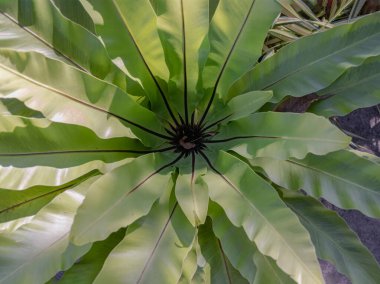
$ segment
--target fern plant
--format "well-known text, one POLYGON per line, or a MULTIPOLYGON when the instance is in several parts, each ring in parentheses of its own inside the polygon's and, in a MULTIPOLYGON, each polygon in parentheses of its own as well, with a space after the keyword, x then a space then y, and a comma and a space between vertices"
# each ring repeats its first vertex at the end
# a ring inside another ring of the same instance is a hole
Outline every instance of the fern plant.
POLYGON ((260 63, 263 44, 269 30, 281 10, 281 5, 275 0, 20 0, 0 0, 0 35, 0 283, 47 283, 93 283, 324 283, 317 258, 331 262, 354 283, 376 283, 380 277, 380 269, 375 259, 337 214, 323 207, 318 199, 322 197, 342 208, 354 208, 373 218, 380 218, 380 159, 349 150, 350 138, 329 122, 328 117, 379 102, 380 28, 379 14, 366 16, 354 22, 300 39, 260 63), (327 99, 315 103, 308 113, 285 113, 273 111, 286 96, 299 97, 313 92, 327 99))

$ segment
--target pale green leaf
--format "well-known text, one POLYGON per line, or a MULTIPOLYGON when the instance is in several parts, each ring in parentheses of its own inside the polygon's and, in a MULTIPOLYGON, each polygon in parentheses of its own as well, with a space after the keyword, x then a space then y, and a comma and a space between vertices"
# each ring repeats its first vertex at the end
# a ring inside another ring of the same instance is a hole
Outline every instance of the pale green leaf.
POLYGON ((210 171, 203 178, 208 183, 210 198, 221 206, 232 223, 238 227, 243 227, 250 240, 254 242, 261 253, 275 259, 278 266, 295 280, 300 283, 323 283, 323 279, 309 234, 299 221, 296 215, 283 203, 275 190, 259 176, 245 163, 230 154, 221 151, 213 166, 215 173, 210 171))
POLYGON ((94 177, 78 186, 66 191, 58 196, 47 206, 43 209, 28 223, 22 226, 15 231, 7 233, 3 233, 0 237, 0 283, 44 283, 52 277, 58 271, 63 268, 67 267, 69 263, 73 263, 91 247, 88 245, 81 247, 71 247, 71 253, 65 256, 69 257, 64 260, 61 256, 65 251, 69 244, 69 236, 70 230, 76 211, 83 200, 88 190, 88 185, 94 181, 94 177))
POLYGON ((208 37, 210 44, 210 52, 202 76, 203 85, 205 89, 209 89, 208 93, 217 92, 219 97, 226 99, 227 92, 232 83, 253 67, 261 55, 263 44, 268 31, 276 17, 280 13, 281 7, 275 0, 244 0, 238 1, 220 0, 212 19, 210 25, 208 37))
MULTIPOLYGON (((78 166, 67 168, 56 168, 43 166, 23 167, 18 168, 13 166, 4 167, 0 166, 0 189, 18 190, 22 190, 39 185, 44 186, 59 186, 73 180, 90 172, 97 171, 105 173, 112 169, 112 166, 101 161, 92 161, 78 166)), ((125 161, 129 160, 128 157, 125 161)))
POLYGON ((272 96, 272 91, 252 91, 232 98, 226 105, 219 101, 214 104, 219 104, 216 109, 215 113, 211 113, 208 118, 209 121, 216 121, 220 120, 231 121, 246 117, 254 113, 270 100, 272 96))
POLYGON ((360 65, 367 57, 380 55, 380 29, 379 12, 366 16, 351 24, 342 25, 324 32, 319 33, 302 38, 291 44, 281 49, 278 53, 259 64, 251 71, 235 84, 231 90, 231 94, 237 94, 254 90, 273 90, 274 94, 273 101, 277 102, 286 96, 292 96, 299 97, 322 89, 327 87, 332 83, 350 67, 360 65))
POLYGON ((157 15, 157 23, 158 29, 165 55, 170 77, 168 88, 168 96, 170 100, 185 119, 189 119, 191 114, 199 101, 202 97, 202 92, 197 91, 197 87, 201 65, 202 51, 201 45, 208 31, 209 26, 209 1, 199 0, 151 0, 152 5, 157 15), (187 114, 185 110, 185 100, 187 105, 187 114))
POLYGON ((341 217, 335 212, 327 209, 318 201, 312 198, 293 191, 285 190, 281 190, 283 200, 299 217, 301 222, 310 233, 313 242, 315 246, 318 257, 334 264, 338 271, 349 277, 352 283, 361 283, 376 284, 380 278, 380 267, 373 255, 368 250, 360 241, 356 234, 352 231, 341 217))
POLYGON ((25 217, 2 223, 0 223, 0 233, 8 232, 12 232, 16 230, 20 227, 25 224, 30 223, 34 216, 33 214, 33 216, 29 216, 25 217))
MULTIPOLYGON (((2 126, 0 126, 0 159, 2 166, 25 167, 31 167, 36 165, 63 168, 80 165, 91 161, 98 160, 106 162, 111 162, 123 159, 131 155, 132 151, 145 150, 137 140, 125 137, 121 138, 102 139, 98 137, 90 130, 82 126, 51 122, 45 119, 30 119, 12 116, 2 116, 0 119, 2 126)), ((90 170, 90 167, 83 166, 79 166, 78 171, 90 170)), ((6 173, 1 173, 0 176, 6 176, 6 173)), ((34 179, 38 180, 37 175, 34 179)), ((18 176, 22 178, 23 174, 18 176)))
POLYGON ((248 117, 233 121, 228 124, 220 130, 221 135, 215 136, 214 143, 223 143, 228 142, 228 147, 247 158, 258 157, 271 157, 277 159, 284 159, 291 157, 304 158, 308 152, 321 155, 348 147, 350 138, 329 122, 326 118, 320 117, 310 113, 292 113, 266 112, 264 113, 256 113, 248 117))
POLYGON ((187 220, 177 203, 172 200, 168 202, 168 189, 160 200, 153 207, 149 214, 132 225, 128 228, 125 237, 110 254, 94 283, 118 283, 122 282, 147 284, 154 283, 176 284, 180 278, 182 270, 182 265, 183 261, 191 249, 193 240, 195 235, 195 230, 187 220))
MULTIPOLYGON (((125 76, 110 60, 104 47, 98 38, 83 27, 72 22, 63 16, 54 4, 49 0, 31 0, 25 1, 3 0, 0 3, 0 12, 15 23, 19 25, 20 32, 28 32, 35 39, 31 42, 39 41, 47 48, 51 49, 51 53, 56 52, 65 58, 65 61, 80 69, 95 75, 101 79, 105 79, 125 89, 125 76)), ((22 40, 23 45, 28 46, 27 38, 22 40)))
POLYGON ((380 103, 380 91, 379 87, 380 77, 380 56, 368 58, 360 65, 349 69, 331 85, 327 88, 316 93, 319 95, 324 95, 331 96, 326 99, 315 102, 309 110, 310 111, 317 114, 326 116, 345 115, 359 108, 367 107, 378 104, 380 103))
POLYGON ((87 9, 95 24, 96 32, 102 39, 111 58, 117 61, 128 75, 128 80, 127 82, 128 90, 131 94, 142 95, 146 94, 151 102, 154 110, 160 111, 159 107, 163 107, 159 92, 159 88, 163 89, 161 80, 167 81, 168 77, 168 71, 165 62, 163 49, 157 30, 157 18, 148 0, 113 0, 109 1, 99 0, 89 0, 90 5, 87 9))
POLYGON ((263 168, 272 181, 286 188, 294 190, 302 189, 316 198, 322 197, 341 208, 350 209, 357 209, 369 216, 376 218, 380 218, 380 209, 379 205, 380 199, 380 165, 347 151, 338 151, 324 156, 320 156, 309 154, 304 160, 290 159, 282 161, 265 158, 254 159, 252 163, 263 168))
MULTIPOLYGON (((156 124, 157 118, 152 112, 136 103, 134 99, 126 94, 116 87, 78 70, 70 66, 43 56, 37 53, 31 52, 24 53, 0 48, 0 96, 8 98, 15 98, 26 103, 27 107, 42 112, 44 116, 54 121, 82 125, 94 130, 100 137, 133 136, 120 122, 133 129, 145 143, 152 143, 152 134, 147 132, 149 127, 156 124)), ((159 126, 155 126, 158 132, 163 130, 159 126)))
POLYGON ((72 238, 75 244, 80 245, 87 243, 104 239, 111 233, 118 230, 119 228, 128 226, 141 217, 148 213, 153 203, 160 197, 167 186, 170 178, 169 172, 172 161, 160 154, 149 154, 135 159, 130 163, 121 166, 106 174, 91 186, 90 190, 91 194, 88 195, 79 210, 72 228, 72 238))
MULTIPOLYGON (((91 249, 68 270, 64 272, 63 277, 59 281, 60 284, 74 284, 91 284, 94 280, 98 274, 107 258, 110 253, 119 242, 124 238, 125 234, 125 230, 124 228, 110 235, 106 240, 93 243, 91 249)), ((48 284, 58 283, 56 281, 52 280, 48 284)))
MULTIPOLYGON (((194 157, 193 164, 194 165, 190 172, 186 170, 180 170, 176 181, 175 194, 177 200, 182 210, 191 223, 194 227, 198 226, 206 221, 209 199, 207 185, 206 186, 201 176, 205 174, 206 170, 205 168, 199 168, 194 157)), ((191 165, 190 156, 187 160, 191 165)))
POLYGON ((253 257, 255 265, 257 266, 257 271, 254 283, 255 284, 273 283, 280 284, 293 284, 298 283, 293 280, 279 268, 273 259, 267 256, 262 255, 260 252, 256 252, 253 257))
POLYGON ((210 281, 205 283, 218 284, 245 284, 249 282, 239 274, 240 273, 233 267, 228 259, 224 250, 221 245, 220 241, 216 237, 212 230, 211 221, 210 219, 207 219, 206 223, 199 228, 199 232, 198 236, 202 254, 207 262, 206 261, 206 266, 209 266, 210 281))
POLYGON ((256 272, 256 267, 253 261, 253 256, 256 250, 255 245, 250 241, 242 228, 237 228, 230 222, 220 206, 211 202, 210 207, 209 214, 212 219, 212 225, 214 233, 219 240, 224 252, 233 266, 234 266, 249 283, 253 283, 256 272))
POLYGON ((90 32, 95 33, 95 27, 93 22, 91 18, 88 14, 80 1, 81 0, 53 0, 54 3, 63 15, 67 18, 85 28, 90 31, 90 32))
POLYGON ((38 186, 22 191, 6 190, 0 189, 0 223, 13 220, 19 218, 28 216, 36 214, 38 211, 51 201, 54 197, 71 188, 79 184, 92 176, 96 175, 96 172, 91 172, 66 184, 61 185, 56 187, 38 186))

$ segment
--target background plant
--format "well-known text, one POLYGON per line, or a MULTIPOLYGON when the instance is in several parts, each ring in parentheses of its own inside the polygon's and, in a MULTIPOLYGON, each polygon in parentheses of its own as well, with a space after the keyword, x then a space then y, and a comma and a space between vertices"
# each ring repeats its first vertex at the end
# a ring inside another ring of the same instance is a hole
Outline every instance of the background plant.
POLYGON ((355 208, 372 217, 379 218, 379 162, 377 158, 348 150, 349 138, 330 123, 326 117, 380 101, 376 81, 380 56, 379 14, 373 14, 358 20, 296 41, 258 64, 265 38, 283 7, 276 1, 203 1, 61 0, 10 1, 2 0, 0 4, 0 92, 1 96, 0 153, 1 222, 0 251, 0 283, 45 283, 61 270, 65 271, 61 282, 76 283, 314 283, 323 283, 317 258, 330 261, 354 283, 376 283, 380 270, 374 258, 337 214, 323 207, 318 198, 323 197, 342 208, 355 208), (300 97, 313 92, 320 96, 328 94, 327 99, 314 105, 311 112, 302 114, 274 112, 279 102, 289 96, 300 97))

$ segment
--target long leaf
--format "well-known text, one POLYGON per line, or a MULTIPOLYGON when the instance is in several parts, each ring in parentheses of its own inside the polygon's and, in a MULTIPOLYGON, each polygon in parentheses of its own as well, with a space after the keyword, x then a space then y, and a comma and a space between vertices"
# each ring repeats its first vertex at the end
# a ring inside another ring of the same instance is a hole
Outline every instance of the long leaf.
POLYGON ((196 227, 205 222, 207 216, 207 212, 209 199, 208 191, 207 187, 201 177, 206 171, 204 167, 202 168, 195 164, 200 160, 196 161, 195 155, 191 155, 193 156, 188 158, 188 162, 192 165, 190 170, 180 170, 176 182, 175 193, 177 200, 183 211, 186 216, 194 227, 196 227))
POLYGON ((234 267, 240 271, 250 283, 258 284, 265 283, 269 283, 292 284, 296 282, 291 278, 278 267, 276 263, 271 257, 263 255, 258 251, 256 245, 248 239, 243 229, 233 226, 221 208, 214 203, 212 203, 210 214, 213 221, 213 228, 216 235, 219 239, 223 248, 234 267))
POLYGON ((133 94, 148 95, 154 109, 162 114, 163 106, 161 97, 164 91, 159 79, 167 81, 168 77, 168 71, 165 62, 163 49, 157 31, 156 15, 148 0, 135 1, 133 0, 122 1, 118 0, 107 1, 99 0, 90 0, 93 10, 89 11, 95 23, 96 32, 102 39, 111 58, 118 61, 122 65, 126 72, 132 79, 127 82, 128 85, 132 85, 134 89, 128 91, 133 94))
POLYGON ((80 0, 53 0, 53 1, 56 6, 65 17, 85 28, 90 31, 90 32, 95 33, 95 26, 91 18, 83 5, 80 0))
POLYGON ((213 230, 230 262, 250 284, 254 282, 256 271, 256 267, 253 261, 253 257, 256 250, 255 245, 250 241, 242 228, 236 228, 229 220, 221 207, 214 203, 210 203, 210 207, 209 214, 212 219, 212 224, 213 230))
POLYGON ((353 232, 339 215, 333 211, 327 209, 318 201, 313 198, 288 190, 281 190, 283 199, 286 203, 299 217, 301 222, 310 233, 313 242, 316 247, 316 251, 319 258, 326 260, 334 264, 338 271, 348 276, 353 283, 377 283, 380 278, 380 267, 376 260, 367 249, 360 241, 355 233, 353 232))
POLYGON ((223 148, 230 148, 242 155, 248 158, 255 157, 272 157, 276 159, 284 159, 291 157, 304 158, 308 152, 320 155, 345 148, 349 145, 350 138, 342 133, 326 119, 309 113, 298 114, 294 113, 264 112, 266 113, 256 113, 248 117, 233 121, 219 130, 222 134, 216 137, 209 143, 224 143, 223 148))
MULTIPOLYGON (((13 50, 0 48, 0 58, 1 86, 0 93, 2 97, 15 98, 24 102, 30 108, 42 112, 44 116, 54 121, 63 122, 82 125, 92 129, 101 137, 128 136, 134 136, 119 123, 121 122, 135 130, 146 143, 153 143, 152 137, 157 136, 156 132, 148 129, 152 125, 157 125, 157 119, 153 113, 137 104, 135 100, 113 85, 97 79, 70 66, 45 57, 40 54, 31 52, 18 52, 13 50)), ((157 127, 158 132, 162 131, 159 125, 157 127)))
POLYGON ((213 97, 217 91, 219 97, 225 98, 229 88, 233 82, 253 67, 261 55, 262 48, 264 40, 270 27, 281 10, 281 6, 274 0, 244 0, 238 1, 220 0, 214 15, 210 24, 210 30, 208 36, 210 44, 210 52, 205 67, 202 78, 205 89, 210 89, 213 97))
POLYGON ((221 206, 232 223, 238 227, 243 227, 250 240, 254 242, 261 253, 271 257, 276 260, 277 265, 299 283, 323 283, 323 279, 309 234, 299 221, 297 217, 281 200, 274 189, 260 177, 246 164, 237 158, 225 152, 221 151, 215 163, 209 162, 214 172, 210 172, 203 177, 209 188, 210 198, 221 206))
POLYGON ((276 260, 277 265, 295 280, 301 283, 323 283, 322 276, 312 243, 309 234, 299 221, 294 213, 289 210, 277 194, 275 190, 251 169, 246 163, 226 152, 221 151, 214 165, 209 161, 210 166, 215 173, 209 172, 204 178, 209 187, 210 198, 221 206, 232 223, 238 227, 243 227, 249 239, 254 242, 261 253, 271 257, 276 260))
POLYGON ((227 257, 225 252, 220 242, 216 237, 212 230, 211 220, 209 218, 204 225, 199 228, 199 242, 201 249, 202 254, 206 261, 206 266, 209 266, 210 280, 208 283, 217 284, 241 284, 245 284, 249 282, 244 278, 240 274, 231 264, 227 257))
MULTIPOLYGON (((30 119, 11 116, 2 116, 0 119, 1 124, 0 129, 0 159, 2 166, 24 167, 41 166, 49 166, 61 168, 76 166, 92 161, 98 160, 106 162, 110 162, 124 159, 135 152, 139 153, 139 149, 145 151, 135 139, 123 138, 102 139, 98 137, 91 131, 85 127, 51 122, 45 119, 30 119), (7 131, 3 128, 10 127, 7 131)), ((85 169, 85 167, 79 169, 85 169)))
POLYGON ((129 227, 127 231, 126 236, 114 250, 110 254, 94 283, 118 283, 122 282, 131 283, 171 283, 176 284, 180 278, 182 270, 182 263, 191 248, 195 233, 195 228, 193 228, 181 211, 177 203, 173 202, 168 203, 168 189, 160 200, 154 206, 149 214, 129 227))
POLYGON ((16 230, 25 224, 30 223, 34 216, 33 214, 32 216, 22 217, 24 218, 15 219, 11 221, 5 222, 0 224, 0 233, 8 232, 12 232, 16 230))
POLYGON ((317 114, 326 116, 345 115, 359 108, 367 107, 378 104, 380 103, 380 91, 377 83, 380 81, 380 56, 368 58, 359 66, 350 68, 329 87, 318 92, 318 95, 324 96, 322 95, 332 96, 326 99, 318 101, 308 110, 317 114))
MULTIPOLYGON (((22 190, 33 187, 38 185, 43 186, 60 186, 88 173, 94 171, 98 171, 101 173, 105 173, 109 171, 113 168, 113 164, 107 164, 99 160, 82 164, 78 166, 67 168, 58 168, 42 166, 26 167, 20 167, 8 166, 6 167, 0 166, 0 189, 18 190, 22 190)), ((128 158, 118 162, 127 162, 128 158)))
POLYGON ((75 244, 80 245, 87 243, 104 239, 111 233, 131 224, 139 218, 146 215, 155 201, 160 197, 167 186, 170 176, 167 169, 177 160, 171 161, 159 154, 150 154, 134 159, 132 162, 115 169, 104 176, 91 186, 91 194, 87 196, 83 204, 80 208, 74 222, 72 230, 72 237, 75 244))
MULTIPOLYGON (((19 26, 20 32, 25 31, 39 41, 53 52, 59 53, 66 61, 80 69, 90 73, 101 79, 105 79, 118 85, 125 89, 125 75, 110 60, 101 42, 98 38, 83 27, 72 22, 63 16, 54 4, 49 0, 35 0, 25 1, 3 0, 0 4, 0 11, 6 16, 19 26)), ((25 45, 29 44, 26 38, 22 41, 25 45)))
POLYGON ((66 259, 62 259, 61 255, 69 245, 69 236, 70 230, 76 211, 83 200, 88 190, 88 184, 94 182, 94 177, 86 182, 78 186, 61 194, 57 197, 34 217, 31 222, 22 226, 14 232, 5 233, 0 236, 0 283, 44 283, 52 277, 56 272, 74 262, 81 256, 87 252, 90 247, 89 245, 78 247, 70 247, 71 252, 66 259))
POLYGON ((5 222, 24 217, 34 215, 42 208, 51 201, 54 197, 71 188, 79 184, 89 178, 97 174, 96 172, 91 172, 75 180, 63 185, 55 187, 37 186, 24 191, 20 191, 6 190, 0 189, 0 194, 1 198, 0 203, 0 223, 5 222))
POLYGON ((262 167, 270 178, 277 184, 289 189, 296 190, 303 189, 311 195, 317 198, 323 197, 339 207, 347 209, 357 209, 369 216, 376 218, 380 218, 380 210, 379 206, 380 198, 380 165, 347 151, 338 151, 324 156, 320 156, 309 154, 304 160, 292 159, 282 161, 265 158, 254 159, 252 164, 262 167))
POLYGON ((202 93, 197 91, 197 87, 201 65, 201 58, 203 50, 201 45, 208 31, 209 25, 209 5, 208 1, 200 0, 152 0, 151 3, 157 15, 157 22, 158 30, 167 61, 170 76, 169 91, 168 95, 178 111, 182 114, 186 121, 189 121, 191 114, 199 101, 202 97, 202 93))
POLYGON ((380 22, 378 21, 379 13, 375 13, 364 17, 351 24, 342 25, 324 32, 305 37, 281 49, 278 53, 259 64, 251 71, 235 84, 231 90, 231 94, 237 94, 253 90, 273 90, 274 94, 273 101, 277 102, 286 96, 292 96, 299 97, 322 89, 327 87, 346 71, 349 67, 361 65, 366 58, 380 54, 380 22))
MULTIPOLYGON (((123 228, 118 231, 110 235, 106 240, 97 242, 94 243, 89 251, 78 261, 68 270, 64 272, 63 277, 59 279, 59 284, 70 284, 74 283, 79 284, 92 284, 102 267, 107 258, 110 253, 114 248, 124 238, 125 234, 125 229, 123 228)), ((51 280, 48 284, 53 284, 58 282, 51 280)))
POLYGON ((257 267, 257 271, 255 279, 254 284, 271 283, 282 284, 293 284, 297 283, 286 274, 280 269, 278 267, 274 260, 269 257, 265 256, 258 252, 256 252, 254 256, 254 262, 257 267))

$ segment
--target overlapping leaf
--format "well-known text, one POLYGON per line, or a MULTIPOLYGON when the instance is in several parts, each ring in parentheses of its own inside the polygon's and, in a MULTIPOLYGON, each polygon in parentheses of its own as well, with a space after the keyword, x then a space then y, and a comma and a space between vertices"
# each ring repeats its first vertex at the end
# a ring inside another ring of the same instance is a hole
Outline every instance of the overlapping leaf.
POLYGON ((172 191, 170 187, 170 191, 166 190, 159 202, 154 205, 150 213, 145 217, 136 222, 128 228, 125 238, 116 247, 110 254, 94 283, 118 283, 122 282, 133 283, 171 283, 176 284, 180 278, 182 270, 182 263, 192 246, 192 243, 195 236, 195 228, 189 223, 176 202, 169 202, 168 194, 172 191))
POLYGON ((328 96, 328 98, 317 102, 311 107, 310 111, 317 114, 327 116, 340 115, 344 115, 349 113, 356 109, 370 106, 378 104, 380 101, 380 91, 378 87, 378 83, 380 80, 380 57, 377 56, 366 59, 361 65, 349 69, 331 85, 327 88, 317 92, 318 95, 323 96, 328 96))
POLYGON ((166 168, 168 168, 172 165, 172 161, 160 154, 150 154, 137 158, 130 163, 117 168, 101 177, 98 181, 91 185, 90 193, 86 198, 79 210, 72 228, 72 237, 75 244, 81 245, 86 243, 105 239, 111 233, 122 227, 126 227, 148 213, 153 203, 161 196, 169 181, 169 176, 166 168))
POLYGON ((95 179, 93 178, 78 186, 65 192, 55 199, 35 216, 30 222, 22 226, 15 231, 2 234, 0 237, 0 283, 24 283, 28 282, 37 283, 44 283, 52 277, 55 273, 61 269, 65 269, 68 263, 73 263, 90 248, 90 244, 80 247, 70 247, 71 251, 64 260, 61 256, 65 251, 69 244, 69 235, 71 226, 77 209, 83 200, 89 185, 95 179))
POLYGON ((317 198, 322 197, 328 200, 332 203, 342 208, 351 209, 357 209, 371 217, 380 218, 380 212, 379 204, 380 200, 380 179, 379 175, 380 165, 347 151, 338 151, 324 156, 320 156, 309 154, 304 160, 290 159, 282 161, 265 158, 254 159, 252 163, 263 168, 268 176, 276 183, 286 188, 294 190, 303 189, 311 195, 317 198))
POLYGON ((209 189, 210 198, 221 206, 232 223, 238 227, 242 226, 250 240, 254 242, 261 253, 270 256, 276 260, 277 265, 299 283, 323 283, 323 280, 313 246, 308 233, 300 223, 296 215, 292 213, 280 199, 274 189, 261 178, 245 163, 229 154, 221 151, 214 167, 219 173, 208 172, 204 177, 209 189))
MULTIPOLYGON (((54 4, 49 0, 39 0, 21 1, 5 0, 0 2, 0 11, 3 16, 19 26, 18 32, 14 27, 14 34, 17 36, 26 32, 31 35, 21 39, 17 38, 18 41, 11 45, 13 47, 22 45, 27 47, 31 36, 34 38, 32 42, 40 41, 40 45, 44 45, 46 49, 50 49, 50 53, 59 53, 60 57, 66 62, 80 69, 95 75, 101 79, 106 79, 125 89, 125 76, 110 60, 101 42, 98 38, 83 27, 72 22, 63 16, 54 4)), ((27 49, 31 50, 31 45, 27 49)), ((10 40, 15 41, 14 37, 10 40)))
POLYGON ((286 96, 292 96, 299 97, 322 89, 327 87, 332 83, 350 67, 362 64, 367 57, 380 55, 380 30, 379 13, 374 13, 356 21, 353 23, 340 26, 322 33, 318 33, 301 39, 281 49, 278 53, 259 64, 251 71, 235 84, 231 90, 231 94, 237 94, 253 90, 274 90, 274 95, 273 101, 277 102, 286 96), (320 48, 315 48, 317 43, 320 48))
POLYGON ((265 113, 256 113, 248 117, 233 121, 221 129, 221 135, 217 136, 211 143, 226 143, 222 146, 226 149, 226 144, 233 148, 233 150, 248 158, 255 157, 272 157, 276 159, 284 159, 291 157, 303 158, 308 153, 312 153, 320 155, 348 147, 350 139, 330 123, 327 119, 308 113, 301 114, 289 113, 267 112, 265 113))
POLYGON ((318 257, 334 264, 338 271, 349 277, 353 283, 376 283, 380 277, 380 267, 376 260, 362 244, 355 233, 353 233, 346 223, 334 212, 327 209, 318 201, 310 197, 294 192, 286 190, 281 190, 283 199, 286 203, 299 217, 301 222, 310 233, 313 242, 315 246, 318 257))

